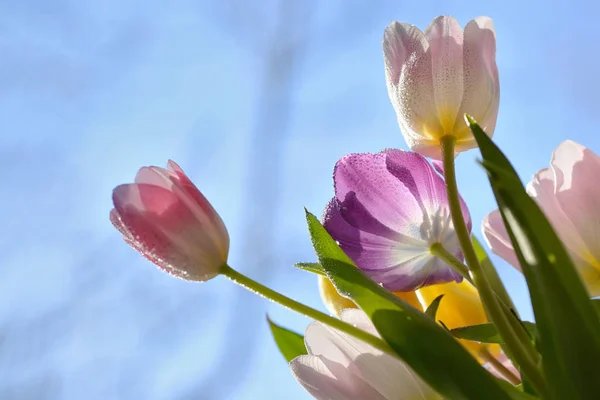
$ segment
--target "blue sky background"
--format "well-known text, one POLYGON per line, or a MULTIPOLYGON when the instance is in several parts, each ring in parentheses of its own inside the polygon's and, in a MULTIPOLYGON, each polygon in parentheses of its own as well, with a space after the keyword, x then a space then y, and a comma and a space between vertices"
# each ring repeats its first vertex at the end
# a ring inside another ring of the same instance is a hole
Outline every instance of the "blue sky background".
MULTIPOLYGON (((407 21, 423 28, 438 14, 453 14, 463 26, 473 17, 487 14, 495 20, 502 101, 494 140, 505 150, 525 180, 548 163, 552 149, 568 137, 600 152, 597 118, 600 100, 597 7, 592 1, 509 1, 484 3, 477 1, 305 1, 278 26, 278 0, 255 2, 205 0, 170 2, 121 0, 83 1, 0 0, 0 166, 4 172, 0 211, 2 229, 0 245, 0 399, 64 400, 304 399, 308 397, 296 383, 271 340, 264 315, 301 332, 309 321, 246 293, 221 278, 200 285, 169 278, 125 245, 108 220, 113 186, 131 181, 141 165, 164 165, 169 157, 177 161, 217 208, 229 228, 232 246, 230 261, 234 267, 299 300, 322 309, 314 276, 294 269, 293 262, 314 260, 304 223, 303 205, 318 215, 332 194, 331 170, 336 160, 348 152, 375 152, 388 147, 406 148, 386 93, 381 50, 382 31, 391 20, 407 21), (265 50, 282 31, 303 47, 296 60, 288 96, 264 94, 265 50), (289 119, 279 113, 283 101, 290 101, 289 119), (276 124, 267 125, 261 115, 280 118, 276 124), (259 246, 248 238, 254 235, 268 241, 259 246)), ((479 234, 479 221, 495 206, 485 176, 475 162, 476 150, 458 157, 459 184, 479 234)), ((526 317, 532 317, 521 276, 496 257, 499 270, 526 317)))

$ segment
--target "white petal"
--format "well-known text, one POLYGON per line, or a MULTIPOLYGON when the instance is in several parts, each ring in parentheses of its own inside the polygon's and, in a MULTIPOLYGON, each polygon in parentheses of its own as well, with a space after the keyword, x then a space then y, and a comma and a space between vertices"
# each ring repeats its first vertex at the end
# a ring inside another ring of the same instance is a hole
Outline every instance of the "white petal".
POLYGON ((375 390, 359 376, 356 376, 340 366, 322 359, 320 357, 309 355, 306 355, 295 358, 290 362, 290 366, 294 375, 297 380, 315 399, 322 400, 358 400, 363 399, 386 400, 382 395, 375 390))
MULTIPOLYGON (((411 369, 399 360, 374 348, 370 345, 319 323, 310 325, 306 332, 305 339, 309 353, 345 367, 352 374, 360 376, 387 399, 426 399, 437 398, 434 392, 418 378, 411 369)), ((354 309, 342 311, 342 319, 347 322, 376 335, 375 329, 366 315, 362 311, 354 309)))
POLYGON ((410 148, 428 146, 443 133, 437 114, 434 97, 431 57, 427 40, 419 29, 411 25, 397 22, 393 22, 385 29, 383 45, 388 92, 397 114, 399 123, 403 134, 410 148))

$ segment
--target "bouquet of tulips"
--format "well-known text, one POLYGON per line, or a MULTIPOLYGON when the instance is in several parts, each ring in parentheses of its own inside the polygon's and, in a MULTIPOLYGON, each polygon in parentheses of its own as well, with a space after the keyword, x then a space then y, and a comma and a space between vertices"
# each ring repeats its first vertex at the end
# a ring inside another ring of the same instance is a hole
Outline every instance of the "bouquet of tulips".
POLYGON ((600 399, 600 301, 593 299, 600 294, 600 173, 600 158, 582 145, 567 140, 552 153, 550 166, 539 171, 526 188, 501 150, 491 141, 499 107, 499 79, 495 60, 496 40, 492 19, 480 16, 462 28, 453 17, 436 17, 424 31, 405 23, 394 22, 385 29, 383 44, 387 88, 409 151, 389 149, 376 153, 349 154, 340 159, 333 170, 334 193, 320 220, 306 210, 306 219, 317 260, 295 266, 315 275, 329 315, 297 302, 246 277, 228 265, 229 237, 221 217, 176 163, 170 161, 167 168, 141 167, 133 183, 116 187, 110 219, 129 245, 169 274, 191 281, 204 281, 222 275, 252 291, 314 320, 307 328, 304 336, 270 322, 273 336, 298 382, 316 399, 493 399, 530 399, 585 400, 600 399), (536 322, 522 321, 482 244, 472 236, 470 214, 458 191, 454 162, 458 153, 475 148, 481 152, 480 167, 485 170, 499 208, 482 221, 483 234, 490 249, 524 273, 536 322))

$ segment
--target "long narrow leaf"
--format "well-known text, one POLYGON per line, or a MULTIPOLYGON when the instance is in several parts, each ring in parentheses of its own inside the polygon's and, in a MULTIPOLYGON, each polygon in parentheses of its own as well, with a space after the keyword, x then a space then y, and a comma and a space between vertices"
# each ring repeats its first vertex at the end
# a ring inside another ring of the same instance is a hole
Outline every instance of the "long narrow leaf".
POLYGON ((471 120, 471 128, 481 150, 485 167, 501 213, 525 276, 530 293, 539 336, 538 345, 542 354, 543 368, 550 391, 550 396, 555 399, 596 399, 600 394, 600 384, 597 367, 600 362, 600 322, 579 276, 566 250, 538 205, 527 194, 513 167, 503 154, 478 125, 471 120))

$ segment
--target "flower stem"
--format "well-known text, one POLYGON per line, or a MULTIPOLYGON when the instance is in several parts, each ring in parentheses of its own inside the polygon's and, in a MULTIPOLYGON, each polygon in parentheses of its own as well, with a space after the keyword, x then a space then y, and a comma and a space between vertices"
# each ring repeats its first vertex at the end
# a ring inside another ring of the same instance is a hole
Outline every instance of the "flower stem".
POLYGON ((235 283, 245 288, 254 293, 314 320, 319 321, 330 326, 335 329, 352 336, 376 348, 397 358, 398 356, 385 341, 363 330, 353 326, 343 321, 328 315, 305 305, 283 295, 253 280, 231 268, 229 265, 225 264, 220 268, 220 273, 235 283))
POLYGON ((503 377, 512 384, 516 386, 520 384, 521 380, 508 368, 491 354, 486 348, 482 349, 479 354, 483 360, 487 362, 503 377))
POLYGON ((520 366, 523 372, 537 392, 545 398, 547 393, 546 383, 537 365, 536 361, 539 356, 529 340, 520 340, 506 314, 504 312, 490 284, 476 255, 462 211, 456 179, 454 162, 455 154, 455 137, 451 135, 446 135, 439 140, 442 148, 445 182, 450 211, 455 231, 457 236, 474 284, 479 291, 480 297, 489 314, 491 321, 495 326, 511 354, 520 366))
POLYGON ((471 283, 473 283, 470 275, 468 267, 465 265, 457 258, 451 253, 440 243, 435 243, 431 245, 430 250, 431 254, 439 258, 454 269, 457 272, 462 275, 465 279, 471 283))

